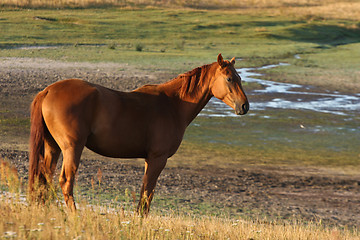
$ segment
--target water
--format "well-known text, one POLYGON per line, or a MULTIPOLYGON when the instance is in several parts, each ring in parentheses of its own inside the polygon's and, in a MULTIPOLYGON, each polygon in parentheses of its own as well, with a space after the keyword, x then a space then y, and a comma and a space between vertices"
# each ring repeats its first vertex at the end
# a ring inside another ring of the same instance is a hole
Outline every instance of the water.
POLYGON ((54 49, 59 47, 60 46, 44 45, 40 45, 38 46, 24 46, 16 47, 13 49, 29 50, 35 50, 50 49, 54 49))
POLYGON ((358 147, 360 143, 360 94, 342 94, 337 92, 321 91, 316 87, 297 84, 270 81, 261 79, 262 74, 253 72, 257 70, 273 68, 281 66, 286 67, 287 64, 282 63, 277 65, 270 65, 257 68, 243 68, 238 70, 243 82, 254 83, 260 85, 255 89, 245 90, 250 103, 250 112, 244 116, 235 115, 234 110, 216 98, 212 98, 200 114, 200 117, 191 126, 195 133, 192 135, 188 134, 189 138, 199 139, 200 143, 204 141, 222 143, 226 141, 229 145, 253 148, 257 151, 268 145, 277 147, 280 152, 292 151, 291 148, 306 152, 315 148, 325 152, 341 152, 347 154, 351 153, 349 159, 359 161, 360 153, 358 147), (202 127, 206 130, 201 131, 202 127), (218 119, 209 119, 214 117, 218 119))
MULTIPOLYGON (((283 109, 302 110, 333 114, 338 115, 349 115, 358 114, 360 111, 360 94, 355 94, 351 95, 347 94, 341 94, 337 92, 314 92, 313 87, 296 84, 277 82, 260 79, 255 77, 261 77, 262 75, 253 71, 278 67, 279 66, 286 66, 286 63, 281 63, 277 65, 269 65, 258 68, 242 68, 238 70, 243 82, 254 83, 260 84, 263 88, 250 91, 246 91, 250 104, 250 110, 283 109)), ((219 117, 236 117, 232 109, 216 98, 213 98, 200 114, 200 116, 219 117)))

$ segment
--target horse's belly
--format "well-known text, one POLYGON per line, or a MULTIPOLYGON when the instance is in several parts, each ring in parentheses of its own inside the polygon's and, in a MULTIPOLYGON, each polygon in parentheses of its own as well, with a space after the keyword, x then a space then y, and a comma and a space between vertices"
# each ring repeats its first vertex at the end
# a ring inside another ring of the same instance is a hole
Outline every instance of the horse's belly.
POLYGON ((92 135, 87 139, 86 147, 95 152, 101 155, 109 157, 120 158, 146 158, 146 153, 144 144, 138 141, 134 141, 132 138, 127 139, 125 138, 121 139, 117 138, 105 138, 103 139, 92 135))

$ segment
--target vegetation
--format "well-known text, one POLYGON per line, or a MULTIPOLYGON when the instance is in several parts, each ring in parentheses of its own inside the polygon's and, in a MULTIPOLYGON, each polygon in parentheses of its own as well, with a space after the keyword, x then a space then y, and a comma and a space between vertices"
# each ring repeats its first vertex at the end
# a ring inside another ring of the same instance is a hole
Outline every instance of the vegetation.
MULTIPOLYGON (((270 79, 316 85, 332 90, 356 93, 360 91, 358 57, 355 53, 360 51, 360 2, 353 0, 342 1, 330 0, 321 1, 313 0, 247 0, 239 1, 205 0, 196 1, 160 0, 66 0, 58 1, 36 0, 3 0, 0 4, 0 57, 17 57, 44 58, 72 62, 107 62, 126 63, 130 69, 138 69, 145 72, 165 72, 174 75, 213 61, 220 51, 225 58, 237 57, 237 67, 253 67, 282 62, 289 62, 290 66, 266 70, 266 77, 270 79)), ((153 213, 147 218, 139 218, 132 212, 133 200, 129 193, 121 197, 122 204, 104 205, 91 205, 79 196, 81 207, 76 214, 68 213, 61 202, 51 202, 40 206, 22 201, 18 191, 23 192, 23 181, 18 177, 15 169, 1 168, 1 183, 7 185, 1 188, 15 195, 1 195, 0 238, 32 238, 47 239, 70 238, 74 239, 103 238, 105 232, 109 238, 125 239, 252 239, 359 239, 358 230, 326 227, 319 222, 313 223, 299 221, 285 222, 232 219, 227 217, 183 216, 180 209, 175 213, 153 213)), ((344 117, 307 112, 305 117, 291 111, 267 111, 251 117, 231 120, 199 118, 190 127, 179 153, 169 161, 169 165, 181 164, 200 167, 204 164, 228 167, 251 164, 349 168, 352 173, 358 174, 359 158, 359 142, 357 116, 344 122, 344 117), (226 144, 228 138, 235 142, 240 135, 245 140, 232 145, 226 144), (320 126, 332 130, 315 132, 320 126), (216 135, 216 141, 206 138, 216 135), (270 117, 264 121, 264 114, 270 117)), ((11 112, 11 118, 0 116, 0 134, 14 137, 8 143, 27 143, 29 124, 28 118, 11 112)), ((253 87, 245 84, 245 89, 253 87)), ((165 205, 169 199, 163 199, 165 205)), ((157 200, 161 203, 161 195, 157 200)))
MULTIPOLYGON (((359 11, 360 4, 352 1, 337 2, 330 0, 317 3, 319 1, 303 1, 292 3, 288 0, 278 1, 241 1, 241 5, 231 10, 202 10, 171 8, 164 9, 152 8, 95 8, 79 9, 67 8, 61 9, 22 9, 5 7, 1 9, 0 28, 1 57, 38 57, 69 61, 95 61, 128 63, 143 70, 154 69, 177 74, 206 63, 214 61, 214 57, 221 51, 226 59, 235 56, 245 61, 237 62, 237 66, 257 66, 285 61, 291 63, 290 67, 280 73, 275 69, 269 76, 273 79, 286 79, 291 82, 299 82, 327 86, 337 90, 356 92, 359 88, 355 77, 359 74, 357 62, 353 53, 359 51, 360 31, 358 15, 351 14, 359 11), (25 46, 41 46, 42 48, 23 48, 25 46), (294 54, 302 57, 295 59, 294 54)), ((129 3, 120 1, 92 1, 70 1, 69 2, 86 6, 95 3, 108 3, 115 6, 119 5, 134 6, 129 3)), ((42 1, 9 1, 5 5, 25 6, 27 2, 41 7, 42 1)), ((134 5, 154 5, 152 1, 134 1, 134 5)), ((199 1, 200 5, 213 5, 214 1, 199 1)), ((182 6, 180 1, 167 1, 173 6, 182 6)), ((57 2, 66 6, 66 0, 57 2)), ((216 1, 220 5, 226 1, 216 1)))
POLYGON ((121 209, 111 209, 85 205, 78 210, 76 214, 69 213, 60 206, 53 204, 47 206, 27 205, 20 203, 6 201, 2 199, 0 203, 3 210, 0 228, 1 237, 6 238, 33 239, 104 239, 104 235, 108 239, 350 239, 358 239, 357 234, 351 231, 334 228, 327 228, 315 223, 305 224, 298 222, 283 224, 273 222, 269 223, 258 221, 233 220, 217 218, 168 215, 164 216, 152 215, 146 218, 139 218, 131 212, 121 212, 121 209))
POLYGON ((2 194, 0 200, 1 213, 0 224, 0 238, 37 239, 104 239, 104 235, 108 239, 349 239, 359 239, 359 234, 356 229, 342 229, 335 227, 325 227, 320 223, 304 223, 296 221, 284 223, 266 222, 258 220, 250 221, 239 219, 233 219, 201 216, 199 217, 169 214, 163 215, 153 214, 145 218, 138 217, 133 211, 126 211, 120 206, 90 205, 83 201, 75 214, 68 211, 61 202, 49 201, 45 205, 26 202, 21 195, 22 186, 15 169, 2 160, 0 166, 1 182, 1 189, 7 190, 13 194, 2 194))
POLYGON ((192 0, 185 0, 181 1, 177 0, 56 0, 52 1, 42 0, 4 0, 1 2, 3 6, 10 6, 26 8, 64 8, 115 7, 131 8, 146 7, 161 7, 180 8, 213 9, 224 9, 239 10, 248 14, 251 13, 253 14, 260 9, 266 10, 266 13, 274 15, 282 15, 287 14, 309 16, 327 17, 342 19, 355 19, 359 20, 359 16, 357 10, 360 4, 355 0, 343 0, 339 1, 333 0, 326 0, 322 1, 312 0, 251 0, 235 1, 213 0, 200 0, 196 1, 192 0))

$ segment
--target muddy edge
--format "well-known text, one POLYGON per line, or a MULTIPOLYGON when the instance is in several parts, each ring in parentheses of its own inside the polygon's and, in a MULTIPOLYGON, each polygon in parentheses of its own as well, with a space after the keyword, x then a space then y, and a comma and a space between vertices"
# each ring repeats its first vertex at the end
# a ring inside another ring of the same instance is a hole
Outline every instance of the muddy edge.
MULTIPOLYGON (((179 167, 166 167, 160 177, 156 191, 158 195, 167 196, 173 196, 179 198, 179 204, 190 205, 201 203, 205 201, 215 205, 233 208, 240 215, 258 219, 264 216, 280 219, 300 219, 316 221, 343 226, 360 226, 360 181, 359 176, 345 176, 324 171, 320 173, 316 170, 275 167, 258 167, 254 166, 235 169, 217 169, 205 166, 200 169, 194 169, 179 167)), ((25 59, 8 58, 0 60, 0 96, 1 100, 0 109, 3 118, 12 117, 29 117, 28 107, 34 95, 48 85, 56 81, 68 78, 79 78, 119 90, 131 90, 143 85, 151 83, 160 83, 168 80, 175 76, 159 71, 146 72, 131 68, 126 65, 101 63, 96 64, 88 63, 66 63, 42 59, 25 59)), ((78 184, 84 188, 90 188, 91 178, 95 178, 99 167, 102 171, 102 185, 105 191, 122 190, 129 188, 137 191, 140 187, 143 171, 143 164, 133 164, 129 161, 99 158, 83 159, 80 165, 78 177, 78 184)), ((0 156, 16 166, 21 177, 27 180, 28 158, 28 152, 1 147, 0 156)), ((28 136, 24 134, 23 138, 27 140, 28 136)), ((11 139, 11 134, 4 139, 11 139)))

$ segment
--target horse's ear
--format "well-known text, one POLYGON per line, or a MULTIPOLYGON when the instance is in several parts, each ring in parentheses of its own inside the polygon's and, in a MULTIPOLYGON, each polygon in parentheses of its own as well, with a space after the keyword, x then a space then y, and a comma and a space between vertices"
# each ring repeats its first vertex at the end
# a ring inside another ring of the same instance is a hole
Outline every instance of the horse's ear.
POLYGON ((217 58, 217 61, 220 66, 223 67, 224 63, 223 57, 222 57, 221 53, 220 53, 217 58))
POLYGON ((233 57, 230 62, 233 66, 235 63, 235 57, 233 57))

